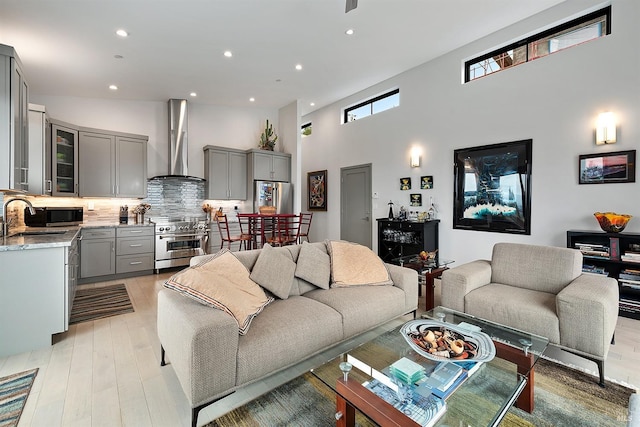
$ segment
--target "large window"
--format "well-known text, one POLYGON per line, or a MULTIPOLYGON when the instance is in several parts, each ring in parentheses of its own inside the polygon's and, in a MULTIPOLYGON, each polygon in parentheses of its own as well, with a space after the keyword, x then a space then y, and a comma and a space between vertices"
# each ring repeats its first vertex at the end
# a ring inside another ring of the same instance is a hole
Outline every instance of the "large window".
POLYGON ((524 63, 597 38, 602 37, 611 33, 611 6, 607 7, 526 38, 510 45, 465 62, 465 83, 502 70, 524 63))
POLYGON ((343 115, 343 123, 354 121, 398 106, 400 102, 399 95, 399 89, 396 89, 383 94, 361 102, 345 109, 343 115))

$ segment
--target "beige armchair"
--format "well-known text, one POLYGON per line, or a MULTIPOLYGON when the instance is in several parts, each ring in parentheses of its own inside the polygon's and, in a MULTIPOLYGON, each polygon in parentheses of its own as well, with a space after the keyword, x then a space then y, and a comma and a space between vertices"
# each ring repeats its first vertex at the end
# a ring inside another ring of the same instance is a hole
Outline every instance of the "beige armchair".
POLYGON ((442 305, 456 310, 549 338, 550 343, 562 349, 593 361, 597 364, 600 377, 599 385, 604 386, 604 362, 612 340, 618 316, 618 285, 615 279, 598 275, 582 273, 582 254, 577 250, 565 248, 506 243, 498 243, 493 247, 492 261, 478 260, 445 271, 442 276, 442 305))

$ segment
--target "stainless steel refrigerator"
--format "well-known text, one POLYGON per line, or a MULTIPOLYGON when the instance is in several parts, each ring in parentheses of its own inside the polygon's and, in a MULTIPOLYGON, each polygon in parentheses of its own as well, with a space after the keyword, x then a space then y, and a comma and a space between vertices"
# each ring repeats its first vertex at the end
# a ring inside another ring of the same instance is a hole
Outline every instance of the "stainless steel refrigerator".
POLYGON ((262 206, 276 206, 276 213, 293 213, 293 191, 292 184, 283 182, 263 181, 254 181, 254 212, 259 212, 259 208, 262 206))

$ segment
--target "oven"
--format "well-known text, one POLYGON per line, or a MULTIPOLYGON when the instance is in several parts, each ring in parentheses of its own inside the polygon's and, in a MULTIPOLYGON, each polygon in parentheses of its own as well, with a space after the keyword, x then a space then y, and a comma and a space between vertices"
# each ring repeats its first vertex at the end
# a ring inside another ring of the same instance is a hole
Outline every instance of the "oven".
POLYGON ((206 250, 208 241, 209 230, 205 221, 195 220, 197 221, 156 221, 155 230, 155 268, 156 272, 163 268, 177 267, 182 266, 188 266, 192 257, 206 254, 206 250))

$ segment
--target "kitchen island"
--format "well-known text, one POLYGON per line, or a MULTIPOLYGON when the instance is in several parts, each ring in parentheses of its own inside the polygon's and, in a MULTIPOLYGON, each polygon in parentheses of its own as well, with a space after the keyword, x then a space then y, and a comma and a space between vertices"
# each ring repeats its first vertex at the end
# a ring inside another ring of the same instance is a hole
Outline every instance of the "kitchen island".
POLYGON ((71 305, 75 291, 77 264, 77 238, 80 227, 50 228, 33 228, 17 227, 6 237, 0 237, 0 269, 2 276, 0 287, 0 357, 6 356, 49 346, 52 342, 52 334, 67 331, 71 305))

